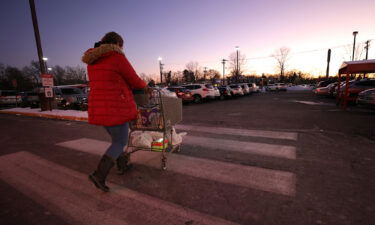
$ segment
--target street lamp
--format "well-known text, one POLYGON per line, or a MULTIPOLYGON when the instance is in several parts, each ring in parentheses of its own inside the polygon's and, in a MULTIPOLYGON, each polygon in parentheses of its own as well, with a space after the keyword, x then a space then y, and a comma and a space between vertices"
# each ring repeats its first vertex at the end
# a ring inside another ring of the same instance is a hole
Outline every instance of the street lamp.
MULTIPOLYGON (((48 58, 46 57, 41 58, 43 59, 45 68, 46 69, 49 71, 49 69, 47 65, 48 58)), ((44 71, 45 71, 45 70, 44 69, 44 71)))
POLYGON ((164 63, 163 65, 162 63, 162 59, 160 56, 158 59, 159 63, 160 73, 160 85, 162 82, 162 73, 164 63))
POLYGON ((235 47, 237 56, 236 60, 237 62, 236 65, 237 63, 236 72, 236 78, 238 82, 239 68, 239 46, 237 46, 235 47))
POLYGON ((354 31, 353 33, 354 39, 353 46, 352 61, 354 61, 355 47, 356 40, 356 36, 358 33, 358 31, 354 31))

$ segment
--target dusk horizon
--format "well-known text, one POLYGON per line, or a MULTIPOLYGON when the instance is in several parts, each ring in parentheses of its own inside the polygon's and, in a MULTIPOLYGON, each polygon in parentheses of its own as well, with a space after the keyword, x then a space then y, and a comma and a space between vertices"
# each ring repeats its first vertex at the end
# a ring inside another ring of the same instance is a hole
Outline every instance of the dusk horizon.
MULTIPOLYGON (((370 40, 368 59, 375 59, 375 49, 371 46, 375 39, 375 17, 371 11, 375 6, 375 2, 364 0, 354 3, 350 1, 311 2, 291 1, 282 2, 274 1, 248 1, 244 0, 222 1, 114 1, 110 4, 99 1, 67 1, 66 2, 35 0, 44 56, 49 58, 49 66, 85 66, 81 61, 81 55, 105 34, 110 31, 115 31, 124 37, 124 52, 138 74, 144 73, 155 78, 159 72, 158 57, 162 57, 165 71, 182 71, 190 61, 198 62, 200 67, 205 67, 222 72, 222 59, 228 59, 229 55, 235 51, 235 46, 239 46, 240 52, 247 58, 244 75, 277 74, 276 60, 271 56, 278 48, 287 47, 290 51, 286 71, 296 70, 313 75, 325 75, 327 50, 332 49, 332 57, 330 75, 336 75, 341 62, 351 60, 351 50, 353 43, 352 31, 358 31, 357 40, 357 48, 363 48, 364 42, 370 40), (353 16, 353 12, 360 12, 360 14, 353 16)), ((12 66, 21 67, 29 65, 31 61, 38 59, 29 5, 28 1, 1 1, 0 28, 5 31, 1 43, 0 63, 12 66)), ((358 59, 364 59, 364 53, 362 49, 358 59)))

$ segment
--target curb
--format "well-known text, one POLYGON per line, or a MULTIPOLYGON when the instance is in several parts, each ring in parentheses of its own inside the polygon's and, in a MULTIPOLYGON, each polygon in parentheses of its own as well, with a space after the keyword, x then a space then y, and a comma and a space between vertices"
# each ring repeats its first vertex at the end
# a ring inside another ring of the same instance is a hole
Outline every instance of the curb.
POLYGON ((0 109, 0 114, 4 114, 19 115, 33 117, 45 118, 52 119, 68 120, 73 121, 77 121, 86 122, 89 120, 85 117, 78 117, 70 116, 52 115, 46 114, 30 113, 11 111, 1 111, 0 109))

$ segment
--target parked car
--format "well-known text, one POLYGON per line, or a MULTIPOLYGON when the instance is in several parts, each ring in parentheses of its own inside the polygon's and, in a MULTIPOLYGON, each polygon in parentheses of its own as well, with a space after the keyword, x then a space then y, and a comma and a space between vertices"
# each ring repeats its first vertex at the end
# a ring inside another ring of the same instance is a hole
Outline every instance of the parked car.
POLYGON ((326 96, 326 97, 330 96, 334 89, 335 85, 337 85, 337 82, 333 83, 331 83, 325 87, 320 87, 313 90, 313 92, 317 95, 322 96, 326 96))
POLYGON ((210 99, 217 99, 215 98, 219 97, 217 92, 212 84, 204 84, 204 85, 208 91, 207 97, 210 99))
POLYGON ((21 97, 16 91, 12 90, 0 90, 0 105, 14 105, 18 104, 22 102, 22 98, 21 97))
POLYGON ((276 83, 277 89, 279 91, 287 91, 287 85, 286 85, 283 83, 276 83))
POLYGON ((241 86, 237 84, 232 84, 228 86, 231 88, 231 94, 234 96, 243 96, 244 94, 243 90, 241 86))
POLYGON ((87 94, 84 93, 81 89, 73 87, 54 87, 53 89, 55 97, 56 103, 57 101, 57 106, 66 109, 71 109, 69 108, 77 109, 81 109, 81 106, 87 104, 87 94))
POLYGON ((246 83, 242 83, 238 84, 240 85, 243 91, 244 95, 248 95, 252 93, 249 87, 246 83))
POLYGON ((370 89, 363 91, 358 94, 358 97, 356 101, 357 104, 363 106, 367 106, 375 109, 375 88, 371 88, 373 89, 370 89))
POLYGON ((338 84, 338 82, 335 82, 330 84, 332 86, 330 87, 328 93, 329 91, 328 96, 330 97, 334 97, 334 93, 336 88, 338 84))
MULTIPOLYGON (((344 81, 340 82, 340 92, 342 92, 342 90, 345 90, 346 83, 347 82, 344 81)), ((333 93, 333 97, 336 97, 338 93, 338 84, 337 84, 334 89, 333 93)), ((349 83, 350 84, 356 81, 354 80, 350 80, 349 83)))
POLYGON ((181 98, 184 103, 186 103, 194 101, 194 98, 191 92, 187 89, 183 87, 178 86, 174 86, 172 87, 171 87, 166 88, 170 91, 175 92, 178 98, 181 98))
POLYGON ((196 103, 201 103, 201 102, 209 97, 209 89, 204 85, 206 84, 191 84, 187 85, 183 85, 181 86, 189 90, 193 96, 195 104, 196 103))
MULTIPOLYGON (((348 96, 347 98, 348 102, 356 102, 357 97, 360 92, 370 89, 375 88, 375 79, 361 79, 363 80, 355 81, 349 84, 348 92, 348 96)), ((345 86, 345 84, 341 90, 340 88, 341 96, 345 96, 344 95, 346 89, 345 86)))
POLYGON ((256 83, 248 83, 248 85, 250 89, 251 92, 253 93, 260 92, 259 86, 256 85, 256 83))
POLYGON ((222 86, 218 87, 218 89, 220 92, 220 98, 221 100, 232 97, 231 91, 232 92, 231 88, 227 85, 224 86, 222 86))
POLYGON ((217 86, 213 86, 213 87, 215 91, 215 98, 218 99, 221 97, 221 94, 217 86))
POLYGON ((315 88, 325 87, 329 85, 331 83, 335 81, 328 80, 326 81, 322 81, 318 82, 315 86, 315 88))
POLYGON ((266 91, 276 91, 276 85, 274 84, 268 84, 266 87, 266 91))
POLYGON ((39 107, 40 101, 39 97, 37 92, 33 91, 28 91, 26 92, 22 92, 20 93, 22 101, 21 104, 22 107, 30 107, 32 108, 39 107))

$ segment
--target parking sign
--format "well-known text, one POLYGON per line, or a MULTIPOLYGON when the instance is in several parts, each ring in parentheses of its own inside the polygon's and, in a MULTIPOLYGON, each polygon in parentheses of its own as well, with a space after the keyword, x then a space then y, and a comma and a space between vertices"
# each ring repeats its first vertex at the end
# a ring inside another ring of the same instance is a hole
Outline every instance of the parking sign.
POLYGON ((45 96, 48 98, 52 98, 53 96, 53 92, 52 87, 46 87, 45 90, 45 96))

